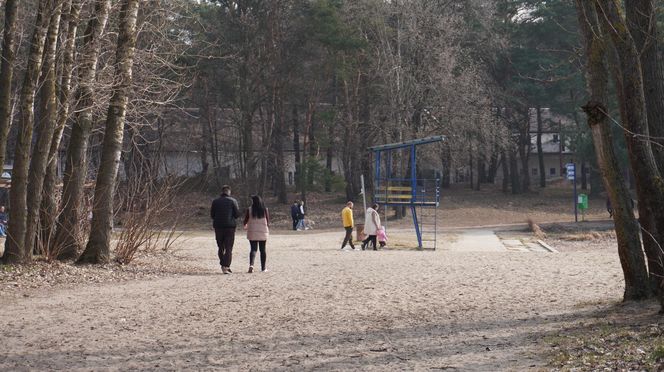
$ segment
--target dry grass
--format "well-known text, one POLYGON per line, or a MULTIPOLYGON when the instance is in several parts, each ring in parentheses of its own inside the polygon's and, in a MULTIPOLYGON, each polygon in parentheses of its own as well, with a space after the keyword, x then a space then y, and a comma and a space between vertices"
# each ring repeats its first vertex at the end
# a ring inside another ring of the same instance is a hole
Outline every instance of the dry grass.
POLYGON ((620 371, 660 371, 664 365, 664 329, 656 310, 656 303, 650 304, 638 304, 618 305, 596 315, 596 320, 588 324, 581 323, 576 327, 564 329, 545 338, 545 342, 550 346, 549 361, 553 371, 595 371, 599 370, 620 371))
POLYGON ((527 223, 531 232, 539 239, 545 239, 547 236, 545 232, 540 228, 540 226, 536 224, 533 220, 533 219, 528 218, 527 223))
POLYGON ((565 234, 560 236, 558 239, 568 241, 594 241, 608 239, 615 239, 615 232, 611 231, 602 231, 604 232, 596 231, 589 231, 587 232, 583 232, 572 234, 565 234))

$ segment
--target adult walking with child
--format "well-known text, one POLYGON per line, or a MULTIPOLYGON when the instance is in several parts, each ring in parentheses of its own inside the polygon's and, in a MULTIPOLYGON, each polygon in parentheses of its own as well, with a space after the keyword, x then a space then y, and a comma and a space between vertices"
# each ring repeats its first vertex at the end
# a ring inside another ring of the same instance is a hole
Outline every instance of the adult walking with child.
POLYGON ((368 237, 363 241, 361 247, 363 251, 367 247, 369 243, 372 243, 373 250, 377 250, 377 236, 378 230, 382 227, 380 217, 378 212, 379 208, 378 204, 374 203, 371 207, 367 208, 365 219, 364 232, 368 237))
POLYGON ((260 250, 261 271, 266 273, 266 244, 269 234, 269 212, 260 196, 255 195, 251 197, 252 201, 251 205, 246 211, 244 221, 244 227, 247 232, 247 238, 250 243, 250 253, 248 274, 254 272, 254 262, 257 251, 260 250))

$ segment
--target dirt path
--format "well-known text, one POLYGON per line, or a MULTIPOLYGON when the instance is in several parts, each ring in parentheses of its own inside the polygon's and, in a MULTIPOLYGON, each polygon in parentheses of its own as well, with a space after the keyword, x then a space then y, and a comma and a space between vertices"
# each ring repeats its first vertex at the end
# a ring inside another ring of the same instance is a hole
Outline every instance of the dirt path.
POLYGON ((617 253, 604 251, 558 253, 457 251, 444 248, 437 251, 338 251, 343 232, 308 232, 271 236, 268 247, 270 272, 246 274, 248 242, 238 234, 232 275, 222 276, 218 269, 212 235, 191 238, 184 244, 186 253, 200 266, 200 274, 51 291, 36 291, 23 298, 0 296, 0 311, 3 315, 0 370, 143 369, 172 370, 176 369, 285 370, 301 369, 358 370, 422 370, 441 369, 484 370, 537 369, 543 365, 541 339, 548 333, 593 316, 596 310, 620 299, 623 283, 617 253))

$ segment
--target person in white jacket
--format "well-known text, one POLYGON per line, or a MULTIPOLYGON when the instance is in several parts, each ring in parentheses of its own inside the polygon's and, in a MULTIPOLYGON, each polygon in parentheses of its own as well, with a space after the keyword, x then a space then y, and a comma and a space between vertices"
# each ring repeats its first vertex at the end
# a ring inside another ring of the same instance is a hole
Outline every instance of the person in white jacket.
POLYGON ((377 250, 377 234, 378 230, 382 227, 380 217, 378 212, 379 208, 378 204, 374 203, 371 207, 367 209, 365 216, 364 234, 368 237, 363 241, 361 247, 363 251, 367 247, 369 243, 372 243, 373 250, 377 250))

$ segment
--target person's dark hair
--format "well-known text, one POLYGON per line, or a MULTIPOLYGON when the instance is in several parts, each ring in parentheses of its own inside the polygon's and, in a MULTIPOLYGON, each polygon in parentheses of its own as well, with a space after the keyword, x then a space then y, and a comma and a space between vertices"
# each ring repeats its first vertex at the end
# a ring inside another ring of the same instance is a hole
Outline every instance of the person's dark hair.
POLYGON ((375 202, 372 206, 373 209, 375 210, 379 208, 379 205, 376 203, 375 202))
POLYGON ((265 216, 265 211, 266 209, 261 197, 257 195, 253 195, 251 198, 252 199, 251 212, 251 217, 256 218, 264 218, 265 216))
POLYGON ((231 187, 228 185, 223 185, 221 189, 222 190, 222 194, 224 194, 228 195, 231 190, 231 187))

